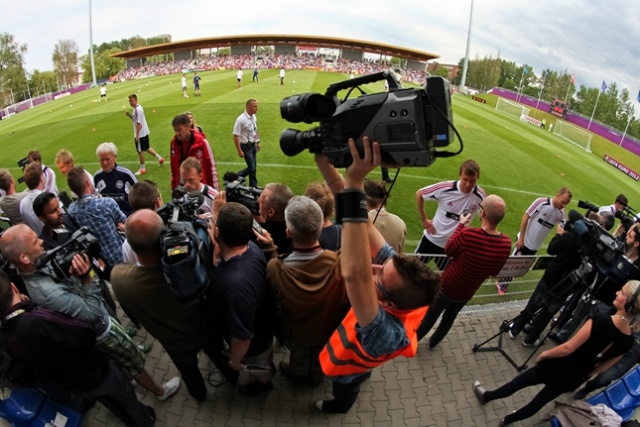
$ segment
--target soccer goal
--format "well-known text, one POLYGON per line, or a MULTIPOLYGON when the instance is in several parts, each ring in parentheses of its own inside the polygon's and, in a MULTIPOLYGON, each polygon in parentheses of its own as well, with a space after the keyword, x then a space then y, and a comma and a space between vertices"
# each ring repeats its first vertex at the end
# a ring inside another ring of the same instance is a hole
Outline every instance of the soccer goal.
POLYGON ((553 128, 553 133, 561 137, 588 152, 591 152, 590 147, 592 136, 592 134, 584 129, 569 123, 563 120, 558 120, 553 128))
POLYGON ((526 117, 529 115, 530 109, 521 104, 501 98, 498 98, 495 109, 496 111, 500 111, 504 113, 519 119, 519 120, 526 121, 526 117))

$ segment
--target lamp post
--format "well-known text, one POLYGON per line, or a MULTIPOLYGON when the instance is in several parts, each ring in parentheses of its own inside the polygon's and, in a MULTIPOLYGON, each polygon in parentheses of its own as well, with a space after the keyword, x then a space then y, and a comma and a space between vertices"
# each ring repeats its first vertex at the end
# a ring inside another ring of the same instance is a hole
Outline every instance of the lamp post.
POLYGON ((628 121, 621 139, 619 145, 620 146, 621 146, 623 141, 624 141, 626 135, 631 121, 633 119, 633 115, 635 111, 635 109, 633 106, 631 112, 629 115, 628 121))
POLYGON ((467 42, 462 74, 461 82, 460 87, 460 91, 465 91, 466 78, 468 70, 469 55, 470 51, 471 36, 473 16, 473 6, 474 2, 471 0, 470 15, 469 19, 468 32, 467 42))
POLYGON ((90 57, 92 76, 92 81, 93 86, 97 86, 94 57, 93 45, 92 36, 92 2, 93 1, 89 0, 89 33, 90 53, 90 57))

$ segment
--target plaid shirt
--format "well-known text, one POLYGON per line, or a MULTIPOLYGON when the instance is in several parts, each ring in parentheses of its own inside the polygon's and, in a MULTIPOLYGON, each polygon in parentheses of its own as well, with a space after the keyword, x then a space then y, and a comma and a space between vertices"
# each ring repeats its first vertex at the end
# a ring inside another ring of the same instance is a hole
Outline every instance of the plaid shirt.
POLYGON ((80 199, 69 207, 69 213, 79 226, 87 226, 90 232, 97 238, 100 245, 102 257, 110 267, 123 262, 122 244, 124 240, 117 230, 117 224, 126 222, 126 217, 114 200, 106 197, 98 197, 94 195, 82 195, 80 199))

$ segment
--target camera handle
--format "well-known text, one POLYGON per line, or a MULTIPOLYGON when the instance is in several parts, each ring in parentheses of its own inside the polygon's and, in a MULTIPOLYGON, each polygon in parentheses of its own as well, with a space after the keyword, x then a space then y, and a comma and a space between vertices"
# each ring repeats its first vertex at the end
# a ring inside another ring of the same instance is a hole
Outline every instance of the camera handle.
POLYGON ((583 284, 585 278, 594 268, 587 260, 583 260, 582 264, 576 269, 565 275, 547 294, 542 296, 537 304, 530 308, 526 308, 514 318, 508 320, 504 320, 500 326, 498 332, 484 341, 473 346, 472 352, 482 352, 497 351, 515 368, 520 372, 527 368, 527 363, 536 352, 550 333, 548 333, 523 364, 519 365, 507 353, 502 347, 503 334, 508 332, 513 324, 517 321, 525 319, 530 320, 551 302, 561 299, 566 299, 571 293, 578 294, 578 298, 584 292, 577 292, 581 284, 583 284), (498 346, 482 348, 495 338, 498 338, 498 346), (556 295, 551 296, 554 290, 569 282, 569 286, 564 287, 561 292, 556 295))

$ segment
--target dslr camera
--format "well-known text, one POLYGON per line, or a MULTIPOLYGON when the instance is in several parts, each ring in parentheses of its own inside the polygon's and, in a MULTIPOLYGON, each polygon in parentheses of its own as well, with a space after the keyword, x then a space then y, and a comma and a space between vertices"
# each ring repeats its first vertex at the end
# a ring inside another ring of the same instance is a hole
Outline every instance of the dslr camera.
POLYGON ((37 268, 42 268, 48 264, 52 269, 56 278, 62 281, 69 279, 69 271, 74 256, 78 254, 86 253, 91 260, 100 256, 100 247, 97 238, 91 234, 85 225, 69 236, 69 232, 55 235, 57 240, 63 240, 62 244, 46 252, 36 260, 36 264, 37 268))
POLYGON ((226 172, 223 177, 227 201, 239 203, 248 208, 254 216, 259 215, 259 210, 258 199, 263 190, 253 187, 248 187, 243 185, 244 180, 245 179, 232 172, 226 172))
POLYGON ((460 153, 436 152, 435 148, 448 146, 451 141, 452 122, 451 99, 448 81, 438 76, 427 77, 426 88, 403 89, 392 73, 386 71, 331 84, 324 95, 317 93, 307 93, 288 97, 281 101, 280 108, 282 118, 292 123, 320 123, 317 127, 304 131, 285 129, 280 136, 280 147, 285 155, 294 156, 306 149, 313 153, 323 153, 335 167, 347 167, 352 161, 347 140, 353 137, 362 155, 362 137, 367 136, 380 144, 383 164, 391 166, 430 166, 437 157, 447 157, 460 153), (386 79, 389 87, 389 92, 367 94, 358 86, 386 79), (355 98, 347 98, 352 90, 357 88, 362 95, 355 98), (344 100, 340 100, 337 93, 342 90, 348 90, 344 100))

